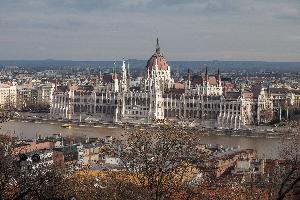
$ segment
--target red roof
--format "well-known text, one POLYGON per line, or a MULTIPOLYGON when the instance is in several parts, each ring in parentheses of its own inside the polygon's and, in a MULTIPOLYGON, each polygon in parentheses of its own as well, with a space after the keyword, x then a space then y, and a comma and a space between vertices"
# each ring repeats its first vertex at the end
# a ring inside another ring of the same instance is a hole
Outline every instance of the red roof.
POLYGON ((119 78, 117 74, 105 74, 104 76, 103 74, 102 81, 104 83, 112 83, 115 79, 119 79, 119 78))
POLYGON ((217 85, 218 83, 218 82, 215 76, 209 76, 208 81, 210 85, 217 85))
POLYGON ((174 89, 184 89, 184 84, 182 83, 174 83, 174 89))
MULTIPOLYGON (((204 85, 204 83, 206 79, 205 75, 193 75, 191 78, 191 84, 194 85, 204 85)), ((218 81, 216 77, 214 76, 208 76, 208 83, 211 85, 218 85, 218 81)))
POLYGON ((163 55, 159 53, 154 53, 156 54, 153 54, 149 60, 148 60, 146 68, 150 70, 152 70, 154 67, 155 69, 156 61, 157 60, 158 69, 161 70, 168 70, 168 66, 167 61, 163 55))

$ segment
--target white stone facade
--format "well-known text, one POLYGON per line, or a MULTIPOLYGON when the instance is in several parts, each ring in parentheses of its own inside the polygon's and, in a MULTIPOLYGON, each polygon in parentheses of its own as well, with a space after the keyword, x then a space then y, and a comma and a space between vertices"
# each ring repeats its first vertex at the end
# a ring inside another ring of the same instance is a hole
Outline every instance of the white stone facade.
POLYGON ((17 86, 13 86, 2 84, 0 86, 0 107, 3 108, 14 108, 16 107, 17 97, 17 86))
POLYGON ((156 120, 172 119, 185 120, 212 121, 213 126, 223 128, 239 129, 242 125, 251 124, 263 123, 271 120, 260 117, 261 113, 268 109, 272 109, 273 104, 265 89, 261 88, 251 91, 244 91, 224 93, 220 73, 214 76, 208 75, 207 69, 204 76, 195 75, 191 76, 189 72, 189 78, 183 83, 175 83, 171 77, 170 68, 165 58, 160 52, 160 48, 157 42, 156 51, 148 61, 145 74, 138 87, 130 87, 130 79, 125 60, 121 68, 121 74, 117 75, 116 73, 103 75, 101 81, 98 85, 90 86, 56 86, 52 92, 51 99, 51 117, 55 119, 59 118, 68 120, 91 121, 126 122, 135 121, 143 123, 150 123, 156 120))

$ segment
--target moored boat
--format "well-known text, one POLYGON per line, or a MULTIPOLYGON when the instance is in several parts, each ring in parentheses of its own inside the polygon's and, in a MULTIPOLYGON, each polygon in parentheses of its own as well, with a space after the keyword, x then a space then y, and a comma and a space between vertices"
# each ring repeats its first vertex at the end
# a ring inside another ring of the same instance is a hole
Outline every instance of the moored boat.
POLYGON ((66 128, 71 128, 73 126, 70 124, 64 124, 62 125, 61 126, 61 127, 66 128))

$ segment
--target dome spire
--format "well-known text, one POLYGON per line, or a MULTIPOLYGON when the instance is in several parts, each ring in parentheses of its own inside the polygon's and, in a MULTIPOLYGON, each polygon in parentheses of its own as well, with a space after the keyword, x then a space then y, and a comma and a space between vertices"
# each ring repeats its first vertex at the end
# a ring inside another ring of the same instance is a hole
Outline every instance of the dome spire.
POLYGON ((156 49, 156 53, 159 54, 160 54, 160 51, 159 40, 157 36, 156 49))

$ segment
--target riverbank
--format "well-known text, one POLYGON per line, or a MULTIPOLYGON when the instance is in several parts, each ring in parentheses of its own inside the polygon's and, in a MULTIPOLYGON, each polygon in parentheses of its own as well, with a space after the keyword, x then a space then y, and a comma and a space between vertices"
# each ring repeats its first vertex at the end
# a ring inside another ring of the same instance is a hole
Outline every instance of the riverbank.
MULTIPOLYGON (((78 136, 95 137, 104 137, 111 136, 117 138, 121 138, 127 128, 130 129, 130 127, 125 128, 118 126, 115 128, 109 128, 110 125, 104 125, 100 127, 88 126, 73 126, 70 128, 64 128, 60 126, 65 122, 57 122, 49 123, 45 121, 39 122, 38 121, 34 122, 14 120, 1 124, 0 134, 7 134, 12 136, 21 138, 26 139, 34 139, 40 136, 48 136, 54 134, 60 134, 63 136, 67 136, 74 137, 78 136)), ((206 133, 198 131, 200 138, 203 144, 218 144, 228 146, 238 146, 243 149, 253 149, 257 150, 259 158, 268 158, 273 159, 278 158, 282 143, 282 138, 273 138, 237 136, 223 134, 219 132, 214 132, 206 133)), ((192 129, 189 129, 189 131, 196 131, 192 129)), ((137 128, 145 128, 141 126, 137 128)), ((294 142, 291 139, 290 142, 294 142)))
MULTIPOLYGON (((296 137, 300 137, 298 129, 294 128, 278 127, 262 126, 248 126, 251 128, 237 130, 229 129, 208 128, 199 126, 193 126, 185 125, 173 122, 172 125, 179 126, 184 129, 189 129, 190 131, 194 131, 202 135, 211 135, 222 136, 239 137, 262 138, 272 139, 277 138, 284 138, 291 139, 296 137)), ((31 122, 37 124, 46 124, 57 125, 67 129, 79 127, 110 128, 108 129, 123 128, 137 127, 146 128, 163 125, 166 123, 154 123, 150 124, 140 123, 120 123, 110 123, 101 121, 97 122, 83 122, 67 120, 50 120, 47 116, 43 115, 37 116, 34 112, 34 116, 32 113, 26 113, 19 117, 12 118, 11 121, 17 121, 25 123, 31 122)), ((166 122, 167 125, 170 122, 166 122)))
MULTIPOLYGON (((27 125, 31 127, 32 132, 23 133, 23 130, 18 131, 18 136, 26 135, 34 138, 38 135, 44 135, 62 133, 69 135, 79 136, 88 135, 92 137, 105 136, 109 136, 120 137, 127 129, 134 128, 142 128, 140 129, 150 128, 167 124, 174 126, 178 126, 183 129, 187 129, 192 132, 197 133, 202 137, 211 138, 216 137, 221 138, 219 137, 227 138, 234 141, 240 138, 247 139, 247 138, 267 141, 268 140, 280 140, 285 139, 293 141, 296 138, 300 139, 300 136, 296 128, 261 126, 249 126, 246 128, 238 130, 228 129, 222 129, 206 127, 202 126, 200 123, 186 122, 165 121, 158 123, 147 124, 135 122, 119 123, 97 122, 62 120, 53 120, 49 119, 49 115, 46 113, 21 113, 21 115, 16 116, 10 121, 15 123, 17 127, 20 126, 24 129, 28 129, 27 125)), ((10 134, 16 134, 15 127, 7 127, 6 131, 10 131, 10 134)), ((233 143, 233 147, 241 144, 239 143, 233 143)), ((3 133, 6 130, 2 130, 3 133)))

